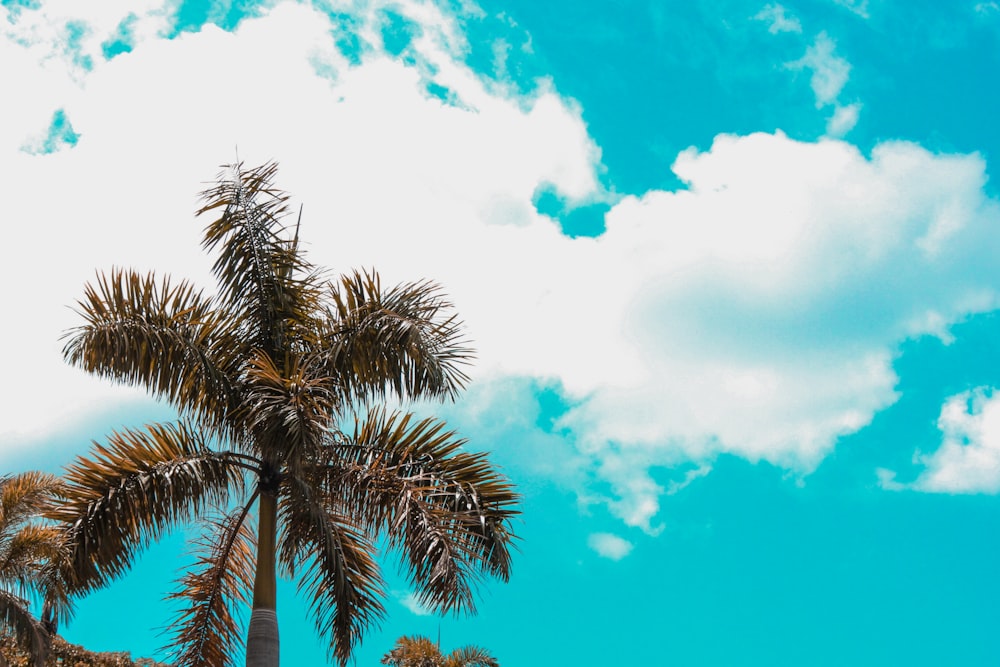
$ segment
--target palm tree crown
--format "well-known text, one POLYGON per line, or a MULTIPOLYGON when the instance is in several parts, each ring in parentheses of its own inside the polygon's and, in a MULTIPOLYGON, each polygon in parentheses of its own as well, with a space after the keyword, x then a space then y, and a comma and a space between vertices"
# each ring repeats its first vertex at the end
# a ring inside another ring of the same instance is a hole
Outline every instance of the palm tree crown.
POLYGON ((202 247, 214 254, 218 293, 208 297, 187 282, 116 269, 87 286, 79 308, 85 324, 69 332, 64 352, 69 363, 119 382, 141 385, 178 409, 179 421, 120 431, 67 468, 65 499, 50 515, 67 525, 77 592, 98 588, 128 568, 142 547, 179 522, 201 519, 208 527, 198 542, 196 562, 174 596, 184 603, 172 642, 178 665, 229 665, 239 648, 240 623, 233 609, 248 604, 252 607, 246 651, 248 665, 277 665, 276 575, 294 576, 309 599, 317 630, 329 639, 331 654, 344 665, 365 628, 383 616, 384 586, 376 559, 378 538, 399 553, 422 602, 439 611, 474 611, 473 586, 483 573, 505 580, 509 577, 517 494, 483 454, 463 451, 463 442, 440 421, 378 407, 382 399, 455 398, 468 379, 463 370, 472 355, 461 336, 462 326, 436 284, 425 281, 384 289, 375 272, 356 272, 332 281, 307 261, 298 241, 298 228, 285 228, 288 196, 273 186, 274 163, 250 169, 230 164, 203 196, 199 215, 210 214, 202 247))
MULTIPOLYGON (((68 611, 67 594, 60 576, 64 551, 60 532, 56 527, 38 523, 39 516, 61 486, 57 478, 47 473, 28 472, 0 477, 0 632, 29 654, 36 665, 43 664, 49 649, 50 629, 30 612, 29 598, 45 599, 48 614, 68 611)), ((0 664, 6 663, 0 654, 0 664)))

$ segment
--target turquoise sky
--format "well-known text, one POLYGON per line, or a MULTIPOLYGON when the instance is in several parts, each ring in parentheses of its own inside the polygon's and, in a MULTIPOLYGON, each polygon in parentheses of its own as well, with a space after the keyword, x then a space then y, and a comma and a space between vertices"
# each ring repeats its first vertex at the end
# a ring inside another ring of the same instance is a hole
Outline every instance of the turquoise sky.
MULTIPOLYGON (((388 619, 366 637, 354 664, 373 666, 402 634, 439 635, 445 649, 472 643, 489 648, 505 667, 553 665, 789 666, 1000 665, 1000 345, 1000 202, 992 176, 1000 159, 1000 3, 976 0, 712 0, 538 1, 92 2, 0 0, 0 148, 8 251, 0 270, 7 315, 0 340, 9 357, 0 425, 0 466, 57 470, 116 428, 173 416, 141 394, 84 377, 62 364, 60 334, 78 322, 70 308, 95 270, 127 265, 189 277, 210 289, 210 259, 200 254, 194 195, 223 162, 279 160, 279 183, 305 205, 302 233, 314 261, 337 270, 376 265, 388 282, 429 276, 452 294, 480 354, 468 395, 454 404, 429 406, 500 464, 524 494, 520 549, 510 583, 484 582, 475 618, 437 618, 414 606, 390 556, 388 619)), ((172 612, 163 601, 183 567, 190 528, 149 549, 128 578, 82 601, 64 635, 91 648, 159 657, 172 612)), ((325 651, 290 584, 279 602, 283 665, 326 665, 325 651)))

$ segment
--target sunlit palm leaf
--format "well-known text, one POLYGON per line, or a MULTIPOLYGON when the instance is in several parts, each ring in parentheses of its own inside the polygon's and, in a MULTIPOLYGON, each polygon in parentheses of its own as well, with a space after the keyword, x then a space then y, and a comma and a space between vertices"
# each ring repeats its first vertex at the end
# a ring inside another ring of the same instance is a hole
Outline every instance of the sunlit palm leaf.
POLYGON ((48 526, 26 525, 12 533, 4 530, 0 547, 0 578, 22 595, 43 593, 45 581, 40 577, 41 566, 48 561, 58 561, 62 555, 61 542, 61 535, 58 529, 48 526))
POLYGON ((283 527, 280 537, 279 559, 285 569, 296 574, 299 579, 299 589, 311 597, 310 607, 318 632, 331 638, 331 653, 341 665, 345 665, 364 630, 383 616, 384 584, 373 556, 375 549, 363 532, 332 510, 325 495, 300 480, 288 479, 284 482, 279 509, 283 527))
POLYGON ((67 469, 64 496, 61 503, 50 510, 49 517, 67 525, 67 536, 76 585, 83 591, 102 586, 109 578, 120 575, 130 566, 135 554, 169 527, 198 515, 208 503, 223 504, 230 486, 240 482, 240 470, 228 456, 207 448, 200 433, 184 423, 148 425, 145 430, 128 430, 111 435, 107 445, 96 444, 89 458, 80 457, 67 469))
POLYGON ((509 575, 513 537, 509 525, 516 512, 518 497, 510 483, 490 465, 484 454, 461 452, 463 441, 436 419, 416 420, 412 415, 388 414, 377 409, 358 425, 352 436, 343 435, 332 449, 335 453, 330 462, 329 492, 347 508, 353 508, 369 530, 385 532, 392 546, 402 552, 421 602, 440 611, 474 611, 472 586, 481 568, 505 581, 509 575))
POLYGON ((180 580, 180 590, 169 598, 185 601, 186 607, 181 611, 173 633, 174 664, 180 667, 228 667, 235 664, 233 658, 241 647, 240 624, 233 614, 234 601, 249 605, 254 572, 255 534, 248 518, 249 509, 256 498, 256 493, 245 505, 210 523, 211 532, 206 532, 196 544, 197 561, 180 580))
POLYGON ((15 530, 28 521, 34 519, 46 505, 51 496, 62 487, 62 481, 52 474, 30 471, 19 474, 0 477, 0 540, 13 535, 15 530))
POLYGON ((335 309, 330 315, 331 329, 324 337, 325 354, 332 374, 339 378, 347 399, 383 398, 390 392, 399 397, 455 397, 469 379, 462 369, 471 359, 473 351, 464 343, 461 323, 453 313, 451 304, 443 298, 440 288, 432 282, 411 283, 383 291, 377 273, 355 273, 341 278, 340 284, 331 286, 331 296, 335 309))
POLYGON ((86 323, 67 332, 64 355, 68 362, 89 372, 127 384, 140 385, 182 409, 220 425, 226 412, 233 405, 232 364, 241 346, 226 330, 227 323, 219 320, 208 301, 186 282, 173 286, 168 279, 160 281, 153 275, 142 276, 131 271, 113 270, 109 276, 98 275, 96 284, 88 284, 78 308, 86 323))

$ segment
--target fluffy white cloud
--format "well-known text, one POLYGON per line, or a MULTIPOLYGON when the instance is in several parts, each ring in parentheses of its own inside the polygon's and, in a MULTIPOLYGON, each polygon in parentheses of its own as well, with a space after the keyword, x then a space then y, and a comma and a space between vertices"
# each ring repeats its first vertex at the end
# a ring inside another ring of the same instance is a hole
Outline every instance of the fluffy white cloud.
POLYGON ((601 556, 616 561, 621 560, 630 554, 634 547, 632 543, 616 535, 608 533, 594 533, 588 537, 588 543, 589 547, 601 556))
POLYGON ((997 302, 997 270, 989 256, 996 250, 997 207, 983 194, 984 164, 978 156, 940 156, 906 143, 882 144, 868 158, 844 142, 799 143, 778 134, 718 138, 709 152, 681 154, 673 168, 688 184, 688 190, 625 199, 608 214, 608 232, 594 244, 606 293, 581 271, 578 284, 595 295, 603 316, 619 327, 618 343, 596 346, 572 368, 576 374, 594 358, 614 361, 615 379, 576 384, 581 402, 563 418, 562 425, 576 433, 622 501, 613 507, 628 523, 651 530, 662 489, 642 470, 687 460, 707 460, 725 451, 807 472, 825 456, 838 437, 865 426, 875 412, 895 401, 892 359, 897 342, 909 336, 941 332, 965 314, 993 309, 997 302), (617 302, 603 294, 626 295, 617 302))
POLYGON ((925 491, 956 493, 1000 493, 1000 394, 995 394, 992 388, 981 387, 949 398, 943 406, 938 422, 943 437, 941 447, 932 454, 920 457, 920 461, 927 469, 913 484, 913 488, 925 491))

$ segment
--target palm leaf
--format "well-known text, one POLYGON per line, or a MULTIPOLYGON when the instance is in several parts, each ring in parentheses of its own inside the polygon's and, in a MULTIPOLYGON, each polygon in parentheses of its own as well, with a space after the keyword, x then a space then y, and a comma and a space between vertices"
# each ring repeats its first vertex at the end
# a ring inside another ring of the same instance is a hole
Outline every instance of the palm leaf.
POLYGON ((228 667, 234 664, 233 657, 242 645, 238 619, 233 616, 234 601, 249 605, 255 565, 256 538, 247 517, 251 506, 256 499, 256 493, 245 505, 210 523, 210 529, 197 542, 197 561, 181 579, 179 590, 168 598, 187 602, 175 625, 174 638, 171 646, 175 653, 173 663, 182 667, 228 667))
POLYGON ((99 274, 96 283, 87 285, 78 309, 86 324, 69 331, 63 353, 68 362, 89 372, 127 384, 144 386, 154 394, 217 425, 222 424, 223 416, 233 403, 234 389, 231 384, 233 360, 242 347, 212 309, 212 304, 185 281, 173 286, 168 279, 159 280, 152 274, 144 276, 129 271, 113 270, 110 276, 99 274))
POLYGON ((311 601, 310 608, 318 633, 331 639, 330 653, 341 665, 345 665, 365 629, 380 619, 385 613, 381 600, 384 596, 384 583, 372 555, 376 550, 362 531, 332 510, 324 495, 302 480, 289 477, 284 483, 279 509, 283 530, 280 536, 279 560, 286 571, 298 575, 300 591, 307 593, 311 601))
POLYGON ((184 423, 147 425, 144 430, 129 430, 112 434, 107 445, 96 444, 90 458, 79 457, 67 470, 62 502, 48 511, 48 517, 65 525, 74 587, 87 591, 98 587, 127 570, 136 554, 169 527, 199 515, 208 503, 223 504, 231 485, 241 483, 239 463, 226 454, 212 451, 205 444, 200 433, 184 423))
POLYGON ((403 285, 383 291, 377 274, 356 272, 342 277, 339 285, 331 285, 331 298, 335 308, 328 316, 332 328, 324 334, 325 357, 331 373, 339 379, 347 401, 383 398, 390 392, 400 398, 435 397, 454 398, 469 379, 462 368, 472 359, 472 350, 465 345, 462 335, 462 324, 452 312, 452 305, 444 299, 438 285, 428 281, 403 285))
POLYGON ((461 452, 464 441, 445 429, 444 422, 376 410, 363 422, 358 422, 353 436, 342 435, 328 463, 327 489, 346 508, 353 508, 369 530, 387 533, 390 545, 401 552, 421 602, 440 611, 474 611, 473 584, 480 568, 504 580, 509 577, 513 536, 508 525, 517 512, 518 497, 510 483, 491 466, 484 454, 461 452))
POLYGON ((0 589, 0 633, 13 637, 18 644, 30 651, 33 663, 37 667, 42 667, 47 656, 49 645, 48 636, 41 624, 30 612, 26 600, 8 591, 0 589))
POLYGON ((48 561, 59 561, 62 554, 61 532, 53 526, 25 525, 12 534, 5 533, 2 539, 3 543, 0 547, 0 578, 9 585, 13 584, 19 594, 41 593, 44 586, 39 576, 42 564, 48 561))
POLYGON ((12 535, 17 528, 36 517, 47 504, 50 498, 62 488, 62 482, 56 476, 46 473, 29 471, 16 475, 7 475, 0 478, 0 536, 12 535))

